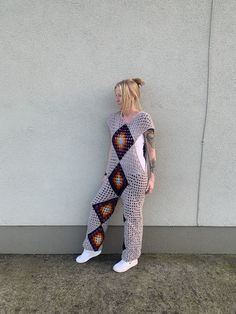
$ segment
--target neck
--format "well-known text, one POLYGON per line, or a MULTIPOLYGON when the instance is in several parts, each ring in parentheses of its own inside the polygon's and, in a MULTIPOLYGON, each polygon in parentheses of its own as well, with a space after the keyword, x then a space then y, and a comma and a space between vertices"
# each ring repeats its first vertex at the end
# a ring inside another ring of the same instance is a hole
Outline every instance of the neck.
POLYGON ((131 109, 128 114, 125 115, 121 110, 121 115, 124 116, 129 116, 135 113, 138 113, 140 111, 133 109, 131 109))

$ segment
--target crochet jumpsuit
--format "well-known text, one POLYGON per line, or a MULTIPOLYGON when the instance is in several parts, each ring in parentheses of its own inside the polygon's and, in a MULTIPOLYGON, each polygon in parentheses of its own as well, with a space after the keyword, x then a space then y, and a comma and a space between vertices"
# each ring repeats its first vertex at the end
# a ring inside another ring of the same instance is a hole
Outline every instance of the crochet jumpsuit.
MULTIPOLYGON (((120 197, 123 204, 124 237, 122 248, 122 259, 126 261, 131 261, 140 257, 141 253, 143 230, 143 214, 142 212, 148 180, 148 172, 147 165, 144 170, 141 164, 134 144, 141 135, 150 128, 156 129, 149 113, 140 110, 130 122, 124 122, 120 111, 108 115, 106 122, 110 130, 111 140, 111 149, 106 170, 107 174, 100 188, 92 201, 88 221, 86 236, 83 242, 83 247, 88 250, 92 250, 96 251, 102 249, 106 231, 108 226, 108 222, 115 209, 117 203, 120 197)), ((144 145, 143 152, 146 160, 147 150, 144 145)))

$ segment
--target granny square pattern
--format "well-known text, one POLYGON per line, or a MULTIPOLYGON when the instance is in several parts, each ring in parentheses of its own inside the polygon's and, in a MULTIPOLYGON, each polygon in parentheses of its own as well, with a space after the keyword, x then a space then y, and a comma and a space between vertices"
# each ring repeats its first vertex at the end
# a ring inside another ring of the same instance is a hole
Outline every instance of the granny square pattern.
POLYGON ((120 161, 122 158, 125 154, 130 148, 134 143, 134 140, 127 125, 125 124, 117 130, 113 135, 112 138, 112 142, 115 150, 120 161))
POLYGON ((139 258, 141 254, 143 230, 143 207, 150 171, 149 167, 146 167, 144 172, 139 158, 139 153, 145 157, 147 166, 149 165, 148 158, 147 143, 143 143, 143 148, 134 144, 149 129, 156 129, 149 112, 139 111, 132 121, 125 123, 120 111, 110 114, 106 121, 110 132, 110 146, 108 163, 105 172, 106 174, 102 180, 101 186, 92 200, 90 209, 86 234, 83 244, 84 249, 97 251, 103 249, 103 245, 106 232, 110 218, 114 212, 119 198, 121 197, 123 205, 124 236, 121 244, 122 248, 122 254, 121 258, 125 261, 131 261, 139 258))
POLYGON ((116 205, 118 201, 118 197, 105 201, 95 204, 92 205, 97 214, 99 219, 102 225, 102 223, 103 223, 110 218, 114 211, 116 205))
POLYGON ((112 188, 117 195, 120 196, 128 184, 125 174, 119 162, 108 178, 109 181, 112 188))
POLYGON ((105 234, 103 229, 101 225, 99 227, 94 230, 90 233, 88 234, 88 238, 94 250, 97 251, 103 242, 104 240, 105 234))

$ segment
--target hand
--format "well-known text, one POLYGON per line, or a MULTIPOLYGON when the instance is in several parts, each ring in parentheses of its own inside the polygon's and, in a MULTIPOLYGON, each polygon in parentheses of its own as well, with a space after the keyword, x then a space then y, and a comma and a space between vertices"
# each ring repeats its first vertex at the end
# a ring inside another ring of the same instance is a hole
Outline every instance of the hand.
POLYGON ((146 189, 145 194, 149 194, 153 192, 155 182, 155 178, 154 175, 151 175, 151 176, 148 181, 148 184, 146 189))

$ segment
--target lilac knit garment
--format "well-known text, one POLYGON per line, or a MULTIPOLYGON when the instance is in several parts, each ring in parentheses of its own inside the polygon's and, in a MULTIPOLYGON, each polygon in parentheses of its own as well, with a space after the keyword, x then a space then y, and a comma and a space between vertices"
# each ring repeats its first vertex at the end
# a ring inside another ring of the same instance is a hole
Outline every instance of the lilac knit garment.
POLYGON ((106 169, 107 174, 100 188, 92 201, 88 221, 86 236, 83 242, 83 247, 88 250, 102 250, 104 240, 109 220, 115 209, 118 200, 121 199, 123 206, 124 238, 122 248, 122 259, 126 261, 131 261, 138 258, 141 254, 143 230, 143 215, 142 210, 145 198, 145 192, 148 181, 148 175, 147 168, 144 170, 141 164, 134 144, 140 135, 149 129, 156 129, 149 113, 142 111, 138 112, 134 118, 129 122, 124 122, 120 111, 108 115, 106 122, 110 130, 111 140, 111 149, 109 158, 106 169))

